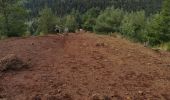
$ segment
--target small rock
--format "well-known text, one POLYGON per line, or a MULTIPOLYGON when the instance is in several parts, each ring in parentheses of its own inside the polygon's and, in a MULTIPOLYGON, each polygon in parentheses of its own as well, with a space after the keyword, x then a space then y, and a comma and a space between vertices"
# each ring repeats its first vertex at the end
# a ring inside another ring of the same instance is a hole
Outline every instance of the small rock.
POLYGON ((36 96, 31 99, 33 100, 42 100, 40 96, 36 95, 36 96))
POLYGON ((72 95, 66 94, 62 94, 58 95, 46 95, 47 99, 45 100, 75 100, 70 96, 72 95))
POLYGON ((103 99, 101 100, 112 100, 111 97, 107 96, 103 96, 103 99))
POLYGON ((138 91, 139 94, 143 94, 143 91, 138 91))
POLYGON ((96 43, 96 46, 99 47, 104 47, 105 45, 105 43, 96 43))
POLYGON ((93 93, 92 98, 91 100, 101 100, 102 99, 101 95, 97 93, 98 94, 94 94, 93 93))
POLYGON ((53 80, 49 80, 49 83, 53 83, 53 80))
POLYGON ((106 59, 104 59, 104 62, 108 62, 108 60, 106 59))
POLYGON ((63 92, 59 89, 56 91, 59 93, 63 92))
POLYGON ((129 95, 129 93, 124 93, 127 95, 129 95))
POLYGON ((127 96, 126 99, 128 100, 132 100, 131 97, 127 96))
POLYGON ((158 48, 152 48, 152 50, 159 53, 161 50, 158 48))
POLYGON ((111 97, 105 95, 96 94, 92 95, 92 96, 91 100, 111 100, 111 97))
POLYGON ((170 67, 170 64, 167 64, 167 67, 170 67))
POLYGON ((73 100, 72 96, 69 94, 65 94, 62 99, 63 100, 73 100))
POLYGON ((49 96, 48 95, 47 100, 61 100, 61 98, 56 96, 49 96))
POLYGON ((87 44, 85 43, 83 43, 83 46, 87 46, 87 44))

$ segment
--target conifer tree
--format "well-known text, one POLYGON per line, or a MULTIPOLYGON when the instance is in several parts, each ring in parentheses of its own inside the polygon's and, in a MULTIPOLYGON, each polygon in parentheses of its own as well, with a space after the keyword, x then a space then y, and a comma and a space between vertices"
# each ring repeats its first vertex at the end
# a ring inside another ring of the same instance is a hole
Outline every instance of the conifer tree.
POLYGON ((170 39, 170 0, 164 0, 161 13, 160 26, 161 32, 162 36, 161 34, 161 39, 164 41, 169 41, 170 39))
POLYGON ((26 11, 23 7, 21 3, 22 3, 21 0, 0 0, 0 29, 1 35, 12 36, 19 36, 23 35, 26 30, 26 23, 25 25, 26 19, 26 15, 27 15, 26 11))

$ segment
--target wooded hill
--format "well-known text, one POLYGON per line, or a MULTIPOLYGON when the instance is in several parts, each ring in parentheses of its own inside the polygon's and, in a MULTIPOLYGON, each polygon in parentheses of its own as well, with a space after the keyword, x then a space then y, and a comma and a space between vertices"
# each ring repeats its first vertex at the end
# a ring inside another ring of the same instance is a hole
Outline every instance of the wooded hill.
POLYGON ((95 7, 97 7, 102 10, 106 8, 106 7, 113 6, 116 8, 123 8, 124 10, 131 11, 136 11, 143 10, 148 14, 158 12, 160 10, 162 2, 162 0, 30 0, 24 5, 32 11, 31 14, 31 15, 35 16, 39 14, 37 13, 46 6, 50 7, 56 15, 61 16, 70 13, 72 9, 78 10, 82 13, 86 12, 89 9, 95 7))

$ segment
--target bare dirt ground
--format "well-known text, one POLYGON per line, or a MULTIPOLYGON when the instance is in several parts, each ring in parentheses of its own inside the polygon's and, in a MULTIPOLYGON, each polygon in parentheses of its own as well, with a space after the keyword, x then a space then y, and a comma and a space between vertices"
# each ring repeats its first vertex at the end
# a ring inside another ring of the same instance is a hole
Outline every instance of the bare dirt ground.
POLYGON ((28 63, 30 67, 15 71, 11 70, 3 72, 0 72, 0 100, 170 100, 170 53, 161 51, 162 52, 158 52, 153 50, 145 47, 139 44, 132 43, 128 41, 123 39, 106 36, 101 36, 90 33, 86 33, 76 34, 71 33, 67 36, 55 35, 43 36, 39 37, 17 38, 13 38, 0 41, 0 59, 10 54, 15 54, 19 58, 28 63))

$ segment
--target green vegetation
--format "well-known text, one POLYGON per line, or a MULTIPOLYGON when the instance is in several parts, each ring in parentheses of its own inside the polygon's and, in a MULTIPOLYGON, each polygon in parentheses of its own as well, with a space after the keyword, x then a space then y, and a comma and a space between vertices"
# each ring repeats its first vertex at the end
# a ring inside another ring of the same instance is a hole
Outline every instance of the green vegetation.
POLYGON ((119 1, 111 0, 106 1, 100 0, 57 0, 31 0, 27 1, 23 0, 0 0, 0 38, 15 36, 32 35, 44 35, 50 33, 61 33, 66 31, 69 32, 74 32, 78 29, 83 29, 87 31, 95 32, 99 34, 104 34, 117 33, 122 36, 133 41, 142 43, 146 43, 150 46, 155 46, 166 45, 167 50, 169 50, 170 34, 170 0, 163 0, 163 4, 161 0, 122 0, 124 1, 118 0, 119 1), (162 9, 160 8, 162 3, 162 9))
POLYGON ((54 28, 56 24, 56 19, 54 15, 53 14, 53 13, 50 8, 45 7, 40 13, 40 16, 38 20, 38 30, 37 28, 38 35, 40 33, 42 35, 52 32, 53 32, 54 28))
POLYGON ((161 35, 160 39, 164 42, 165 41, 166 42, 170 40, 170 0, 164 0, 162 9, 160 19, 160 32, 164 35, 161 35))
POLYGON ((103 10, 109 7, 114 6, 115 8, 119 8, 124 9, 124 10, 129 12, 130 11, 137 11, 144 10, 147 14, 148 16, 151 13, 155 13, 159 11, 160 11, 161 6, 162 2, 162 0, 27 0, 27 3, 25 4, 26 8, 30 9, 32 12, 30 14, 35 17, 38 13, 40 9, 43 9, 45 5, 46 5, 54 11, 54 14, 57 16, 63 16, 68 14, 73 10, 71 9, 80 10, 78 11, 82 14, 86 12, 88 10, 94 7, 96 8, 96 6, 99 10, 103 10))
POLYGON ((167 51, 170 51, 170 43, 168 43, 167 47, 167 51))
POLYGON ((114 9, 113 7, 109 8, 108 8, 102 12, 101 13, 98 17, 96 21, 96 24, 94 28, 96 32, 108 33, 119 32, 120 32, 120 28, 121 22, 123 18, 123 12, 124 14, 123 10, 118 9, 114 9))
POLYGON ((126 14, 123 19, 121 25, 121 31, 122 35, 127 36, 127 37, 136 41, 144 42, 145 40, 145 34, 146 36, 145 32, 146 20, 145 12, 143 11, 140 11, 136 12, 126 13, 126 14))
POLYGON ((79 18, 81 18, 79 16, 79 12, 74 10, 70 13, 72 14, 67 15, 65 18, 65 22, 63 22, 66 29, 67 27, 68 29, 68 31, 71 32, 75 32, 76 29, 78 29, 81 22, 79 18))
POLYGON ((1 36, 9 36, 7 37, 16 36, 22 36, 26 30, 26 26, 27 27, 25 23, 26 21, 26 15, 27 15, 26 11, 22 6, 20 0, 0 0, 0 32, 1 36))
POLYGON ((82 23, 82 28, 89 31, 94 31, 94 29, 93 29, 96 24, 96 19, 98 16, 100 12, 99 8, 92 8, 88 10, 83 16, 82 20, 83 24, 82 23))

